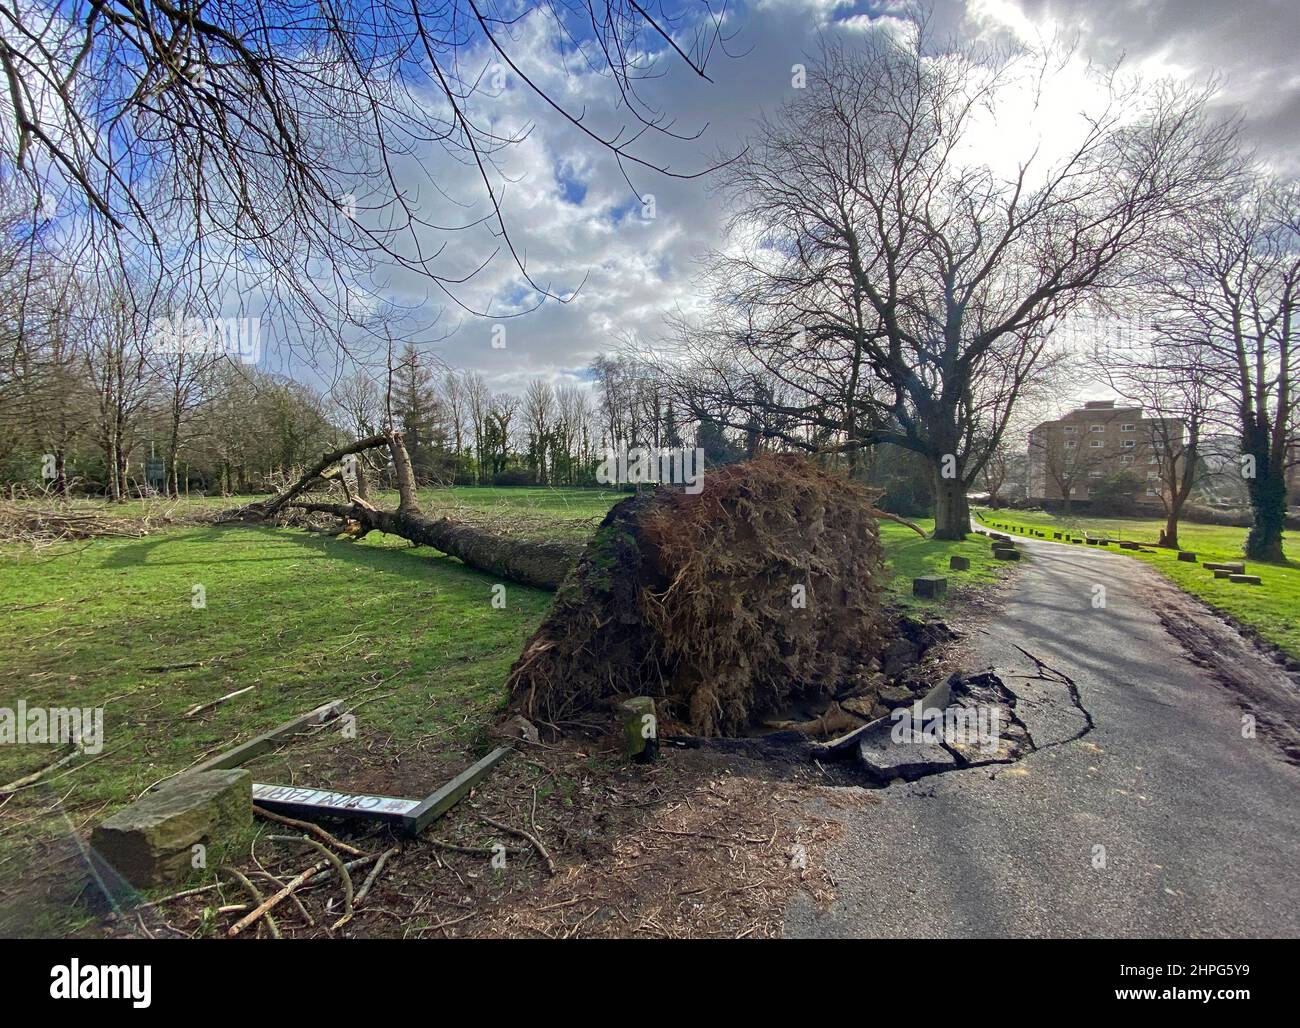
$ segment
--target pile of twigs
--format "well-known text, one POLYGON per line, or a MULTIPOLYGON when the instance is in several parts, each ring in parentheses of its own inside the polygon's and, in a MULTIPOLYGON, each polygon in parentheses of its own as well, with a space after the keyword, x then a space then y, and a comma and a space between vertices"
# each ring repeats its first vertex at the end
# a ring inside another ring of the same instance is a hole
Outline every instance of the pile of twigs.
POLYGON ((134 538, 148 535, 162 525, 175 523, 177 502, 149 504, 144 511, 127 515, 116 513, 104 506, 31 500, 27 501, 0 501, 0 542, 19 543, 36 547, 56 543, 108 537, 134 538))

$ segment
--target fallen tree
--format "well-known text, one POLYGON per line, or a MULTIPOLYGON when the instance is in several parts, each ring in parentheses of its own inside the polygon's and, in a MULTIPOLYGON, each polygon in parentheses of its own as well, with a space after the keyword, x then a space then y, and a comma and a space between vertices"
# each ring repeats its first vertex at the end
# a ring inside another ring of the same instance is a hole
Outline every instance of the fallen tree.
POLYGON ((419 506, 410 460, 401 433, 395 432, 367 437, 325 454, 277 495, 230 512, 223 521, 268 521, 293 524, 290 512, 330 515, 338 520, 324 531, 333 534, 346 534, 356 540, 375 530, 440 550, 474 568, 509 581, 555 591, 578 558, 582 546, 564 542, 505 537, 448 517, 426 518, 419 506), (348 458, 374 449, 387 449, 396 478, 399 500, 396 510, 384 510, 371 501, 363 463, 354 460, 346 471, 342 463, 348 458), (306 498, 314 490, 336 487, 343 493, 343 502, 328 502, 306 498))
POLYGON ((516 711, 555 730, 623 697, 646 695, 656 698, 658 716, 665 729, 683 725, 697 735, 736 735, 772 717, 787 717, 872 681, 884 643, 894 634, 881 608, 882 554, 871 492, 794 455, 770 455, 708 472, 699 495, 663 488, 624 500, 610 510, 512 670, 508 684, 516 711))

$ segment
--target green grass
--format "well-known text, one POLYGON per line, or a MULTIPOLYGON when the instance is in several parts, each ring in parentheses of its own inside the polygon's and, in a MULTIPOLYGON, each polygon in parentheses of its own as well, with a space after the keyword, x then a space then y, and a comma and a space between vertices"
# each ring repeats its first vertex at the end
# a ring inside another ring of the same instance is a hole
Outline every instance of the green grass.
MULTIPOLYGON (((1291 559, 1284 564, 1247 562, 1246 572, 1260 576, 1261 586, 1237 584, 1215 577, 1201 562, 1241 561, 1247 528, 1184 523, 1179 526, 1179 542, 1184 549, 1197 553, 1196 563, 1178 561, 1175 551, 1160 548, 1148 553, 1115 551, 1149 564, 1186 591, 1295 656, 1300 657, 1300 562, 1291 559)), ((1017 528, 1033 526, 1052 531, 1067 531, 1154 544, 1163 526, 1163 518, 1093 518, 1076 515, 1056 516, 1040 511, 984 511, 985 519, 1017 528)))
MULTIPOLYGON (((85 830, 107 810, 129 801, 156 781, 182 770, 210 751, 225 749, 333 698, 359 697, 358 734, 362 743, 402 750, 406 744, 436 735, 440 746, 467 747, 502 705, 505 674, 550 601, 547 593, 510 585, 504 610, 491 606, 492 580, 430 550, 416 550, 400 539, 374 536, 357 545, 271 528, 183 528, 138 540, 99 540, 55 557, 0 555, 0 705, 105 707, 104 752, 48 780, 74 824, 85 830), (252 684, 256 689, 196 718, 182 717, 190 707, 252 684), (153 674, 144 667, 196 663, 201 666, 153 674), (205 590, 205 609, 191 605, 195 584, 205 590)), ((0 881, 14 884, 40 855, 34 843, 58 833, 64 822, 41 814, 51 795, 43 788, 16 793, 0 812, 0 881)), ((45 765, 60 752, 51 746, 0 746, 0 783, 45 765)))
MULTIPOLYGON (((360 743, 382 754, 416 752, 427 742, 450 754, 475 750, 505 702, 504 680, 526 637, 536 628, 550 602, 549 594, 508 584, 505 610, 491 606, 493 579, 439 554, 375 532, 359 544, 268 527, 176 527, 137 539, 103 539, 40 550, 0 547, 0 706, 105 707, 104 751, 48 776, 47 786, 21 791, 0 807, 0 882, 21 888, 28 874, 47 866, 54 851, 70 857, 65 820, 54 815, 54 797, 79 833, 162 779, 333 698, 356 701, 360 743), (251 685, 255 688, 197 717, 184 717, 189 708, 251 685), (205 606, 194 607, 195 585, 203 588, 205 606), (144 670, 159 665, 197 665, 160 672, 144 670)), ((586 536, 619 494, 594 490, 530 489, 427 490, 421 499, 431 514, 451 509, 522 534, 586 536)), ((924 540, 902 525, 886 522, 880 527, 891 577, 890 596, 905 608, 941 610, 944 603, 911 598, 911 579, 920 574, 946 573, 953 591, 993 580, 1003 569, 977 540, 955 543, 924 540), (955 552, 972 558, 970 572, 948 572, 948 557, 955 552)), ((332 786, 323 734, 320 743, 297 741, 284 755, 258 759, 256 772, 268 781, 306 780, 332 786)), ((0 784, 51 763, 61 751, 45 745, 0 746, 0 784)), ((0 934, 5 926, 6 885, 0 884, 0 934)), ((140 504, 112 507, 121 514, 140 513, 140 504)), ((73 921, 47 926, 50 932, 66 932, 73 921)))
MULTIPOLYGON (((887 588, 892 602, 904 609, 938 612, 949 602, 960 599, 962 591, 992 583, 1007 570, 1008 564, 993 559, 987 542, 976 536, 960 542, 923 539, 905 526, 890 521, 881 521, 881 534, 889 577, 887 588), (937 574, 947 577, 950 595, 947 601, 922 600, 911 596, 912 580, 918 576, 937 574), (948 564, 951 555, 967 556, 971 562, 968 571, 950 571, 948 564)), ((917 519, 916 523, 928 532, 933 530, 933 520, 917 519)))

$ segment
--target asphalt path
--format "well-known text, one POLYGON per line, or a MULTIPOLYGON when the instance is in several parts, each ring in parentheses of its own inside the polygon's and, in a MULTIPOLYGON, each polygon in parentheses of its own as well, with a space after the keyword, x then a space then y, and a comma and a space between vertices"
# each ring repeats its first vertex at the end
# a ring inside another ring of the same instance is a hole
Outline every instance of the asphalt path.
POLYGON ((1020 539, 1025 558, 1000 610, 960 644, 956 659, 965 670, 993 669, 1020 698, 1018 707, 1039 748, 1015 764, 953 771, 879 789, 869 802, 846 813, 841 803, 817 812, 845 821, 844 835, 828 857, 838 899, 826 912, 800 894, 786 911, 787 936, 923 937, 1124 936, 1157 937, 1300 936, 1300 691, 1294 676, 1204 607, 1137 560, 1093 547, 1020 539))

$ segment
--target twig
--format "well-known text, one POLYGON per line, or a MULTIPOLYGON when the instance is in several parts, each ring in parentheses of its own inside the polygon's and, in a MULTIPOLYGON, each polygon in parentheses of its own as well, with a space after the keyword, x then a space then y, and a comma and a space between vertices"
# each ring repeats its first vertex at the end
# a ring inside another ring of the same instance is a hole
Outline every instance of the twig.
POLYGON ((15 792, 27 785, 36 781, 46 774, 72 761, 79 755, 80 751, 74 747, 71 751, 59 759, 31 773, 0 787, 0 794, 15 792))
MULTIPOLYGON (((420 841, 446 851, 477 856, 492 856, 496 851, 488 847, 470 847, 446 842, 431 838, 424 838, 420 841)), ((507 850, 507 854, 514 852, 522 852, 507 850)))
POLYGON ((389 858, 401 851, 401 846, 393 846, 381 854, 354 898, 354 906, 362 903, 373 885, 378 878, 389 858))
MULTIPOLYGON (((223 871, 233 877, 245 890, 253 900, 256 907, 260 908, 265 902, 261 893, 251 881, 240 871, 232 867, 223 867, 223 871)), ((282 936, 274 917, 270 914, 269 908, 265 914, 266 923, 272 938, 281 940, 282 936)))
POLYGON ((252 911, 229 928, 227 932, 228 937, 234 937, 251 925, 313 877, 319 871, 328 866, 328 861, 323 861, 306 869, 288 883, 278 892, 260 904, 252 911))
POLYGON ((476 814, 479 819, 501 830, 517 836, 526 840, 534 847, 545 863, 549 874, 554 876, 556 872, 555 864, 546 848, 536 836, 526 830, 515 828, 491 818, 481 814, 476 814))
POLYGON ((212 701, 197 705, 186 712, 183 717, 188 718, 193 717, 202 712, 215 707, 224 702, 253 690, 256 686, 250 686, 227 694, 212 701))
POLYGON ((344 909, 344 915, 332 926, 332 930, 336 930, 351 920, 353 913, 353 884, 349 872, 340 857, 317 840, 308 835, 304 835, 302 840, 316 849, 334 866, 335 871, 339 874, 343 887, 344 909))
POLYGON ((369 856, 366 852, 342 841, 321 827, 312 823, 291 818, 267 810, 254 804, 253 811, 255 815, 292 827, 311 833, 335 848, 350 855, 358 857, 369 856))
POLYGON ((192 888, 153 900, 139 905, 136 909, 141 910, 148 909, 178 899, 189 897, 211 891, 218 887, 215 882, 208 885, 192 888))
MULTIPOLYGON (((327 869, 330 864, 330 860, 323 860, 306 869, 288 883, 275 894, 229 929, 226 935, 233 937, 253 923, 264 914, 309 882, 313 884, 326 881, 336 871, 327 869)), ((377 855, 369 855, 342 865, 344 876, 348 872, 378 859, 377 855)), ((303 841, 319 847, 313 840, 306 837, 303 841)), ((350 878, 347 885, 350 891, 350 878)))
MULTIPOLYGON (((30 781, 26 784, 20 785, 12 782, 10 786, 0 787, 0 794, 34 788, 38 785, 59 780, 84 768, 126 747, 126 742, 121 745, 100 753, 86 761, 47 779, 43 782, 37 781, 30 781)), ((49 766, 36 774, 36 778, 42 778, 46 773, 55 769, 83 751, 77 750, 61 760, 49 766)))

